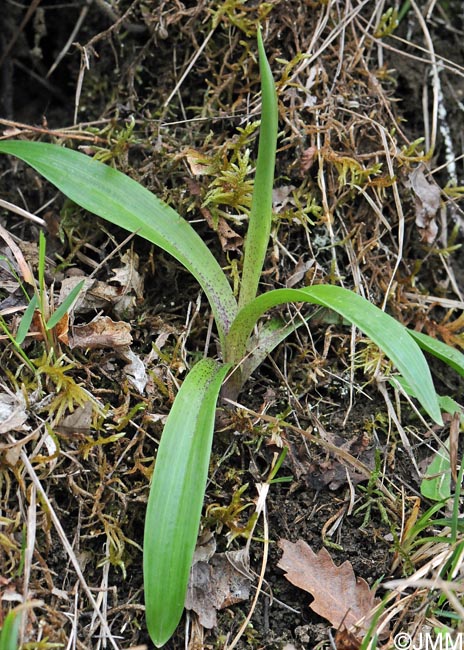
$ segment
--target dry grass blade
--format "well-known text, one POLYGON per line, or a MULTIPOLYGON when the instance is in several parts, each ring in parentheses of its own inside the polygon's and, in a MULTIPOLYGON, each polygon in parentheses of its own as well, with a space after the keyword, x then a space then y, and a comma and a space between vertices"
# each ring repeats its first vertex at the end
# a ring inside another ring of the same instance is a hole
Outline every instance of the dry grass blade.
POLYGON ((21 449, 21 459, 24 464, 27 473, 29 477, 47 508, 59 538, 66 552, 78 578, 82 588, 100 622, 102 630, 113 649, 114 650, 121 650, 115 639, 108 625, 108 622, 100 610, 83 574, 82 569, 53 506, 48 497, 25 451, 21 449))

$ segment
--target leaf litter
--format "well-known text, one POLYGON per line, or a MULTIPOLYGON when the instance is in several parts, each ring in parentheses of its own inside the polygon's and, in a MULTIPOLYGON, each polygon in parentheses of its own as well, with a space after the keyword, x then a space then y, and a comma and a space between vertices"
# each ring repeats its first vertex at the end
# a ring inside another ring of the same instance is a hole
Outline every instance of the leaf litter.
POLYGON ((278 546, 282 549, 283 554, 277 566, 285 571, 285 576, 288 581, 311 594, 314 599, 309 606, 316 613, 329 621, 333 627, 339 629, 343 626, 357 635, 364 636, 369 630, 373 615, 373 611, 380 601, 364 579, 356 577, 351 563, 347 560, 337 567, 327 550, 323 547, 317 554, 302 540, 293 543, 285 539, 279 539, 278 546))

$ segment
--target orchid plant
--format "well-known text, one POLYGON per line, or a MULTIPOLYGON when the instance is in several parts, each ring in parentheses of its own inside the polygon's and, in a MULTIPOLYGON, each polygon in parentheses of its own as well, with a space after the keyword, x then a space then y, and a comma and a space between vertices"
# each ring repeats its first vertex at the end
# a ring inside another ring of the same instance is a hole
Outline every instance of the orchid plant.
POLYGON ((263 322, 259 329, 255 327, 268 309, 287 303, 311 303, 333 310, 365 333, 391 360, 426 413, 437 423, 442 422, 439 405, 428 365, 420 347, 434 352, 434 340, 411 332, 396 320, 354 292, 338 286, 321 284, 298 289, 286 288, 259 293, 259 285, 268 247, 272 216, 272 194, 278 130, 278 106, 274 81, 265 52, 261 35, 258 30, 258 47, 262 94, 262 114, 253 194, 244 249, 239 298, 235 298, 228 278, 205 243, 190 224, 176 211, 130 177, 82 153, 53 144, 8 140, 0 142, 0 152, 16 156, 30 165, 82 208, 148 240, 173 256, 195 277, 207 297, 213 313, 220 345, 220 358, 204 359, 195 364, 184 380, 167 418, 156 458, 146 513, 143 556, 146 621, 152 641, 159 647, 171 637, 182 615, 191 565, 199 529, 213 436, 217 399, 225 381, 228 396, 237 397, 244 383, 263 360, 296 326, 274 318, 263 322))

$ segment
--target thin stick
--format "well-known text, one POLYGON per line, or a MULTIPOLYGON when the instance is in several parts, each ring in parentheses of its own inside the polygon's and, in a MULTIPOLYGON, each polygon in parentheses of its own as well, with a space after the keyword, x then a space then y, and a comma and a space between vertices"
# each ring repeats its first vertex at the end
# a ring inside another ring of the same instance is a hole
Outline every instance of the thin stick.
POLYGON ((163 106, 163 112, 164 112, 174 96, 178 91, 186 78, 195 64, 197 60, 202 53, 213 34, 214 34, 215 28, 213 28, 208 34, 200 47, 194 55, 187 67, 174 88, 165 102, 163 106))
POLYGON ((47 80, 58 66, 67 53, 74 41, 76 36, 80 29, 89 10, 90 5, 93 0, 87 0, 87 5, 82 8, 79 16, 74 26, 68 39, 60 52, 54 62, 51 66, 46 75, 47 80))
POLYGON ((45 220, 31 213, 16 205, 2 199, 0 199, 0 207, 15 213, 40 225, 44 227, 46 224, 45 220))
MULTIPOLYGON (((259 495, 256 510, 257 514, 263 513, 264 542, 263 555, 261 569, 255 594, 249 611, 238 632, 230 645, 226 645, 225 650, 233 650, 241 638, 247 627, 256 607, 258 599, 260 595, 262 586, 264 580, 264 576, 267 565, 269 546, 269 530, 266 512, 266 499, 270 485, 269 483, 262 483, 257 485, 259 495)), ((252 535, 251 533, 248 539, 248 545, 251 540, 252 535)), ((255 526, 258 521, 256 519, 255 526)))

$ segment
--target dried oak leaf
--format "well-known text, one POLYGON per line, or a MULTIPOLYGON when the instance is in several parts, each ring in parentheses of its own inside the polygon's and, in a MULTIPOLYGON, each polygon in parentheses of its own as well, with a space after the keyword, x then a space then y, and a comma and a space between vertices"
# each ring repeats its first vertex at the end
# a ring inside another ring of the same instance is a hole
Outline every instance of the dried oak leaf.
POLYGON ((308 592, 314 597, 314 601, 309 605, 312 610, 329 621, 333 627, 338 628, 342 626, 348 630, 354 627, 359 634, 364 634, 368 631, 371 621, 373 608, 380 602, 363 578, 356 578, 351 564, 347 560, 337 568, 326 548, 322 548, 317 554, 301 539, 294 543, 284 539, 280 539, 278 544, 284 553, 277 566, 286 572, 285 577, 294 585, 308 592))

